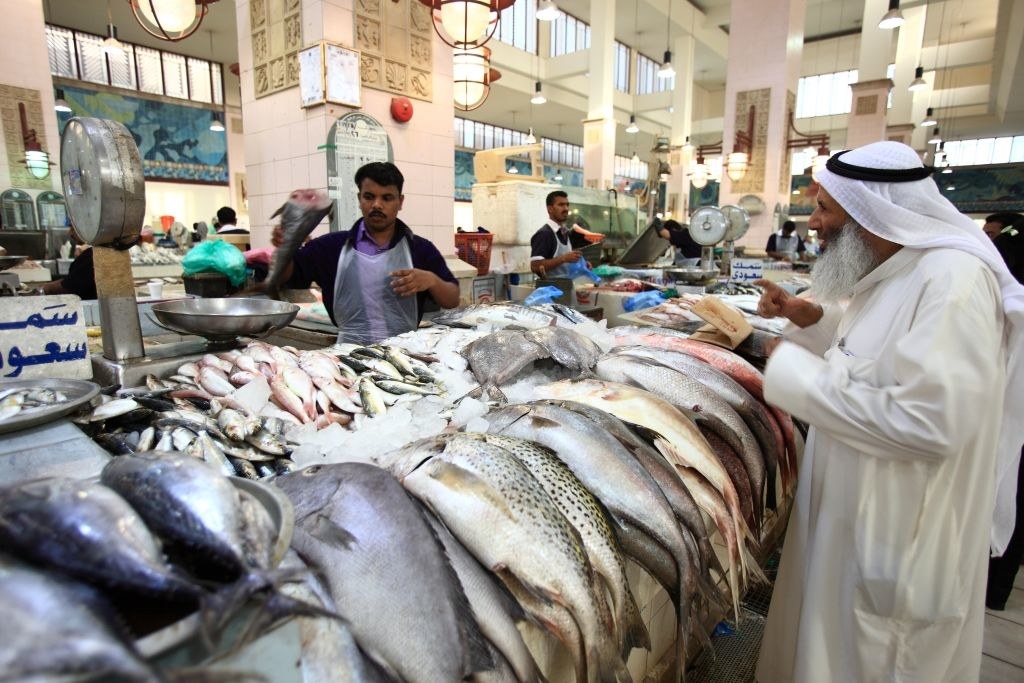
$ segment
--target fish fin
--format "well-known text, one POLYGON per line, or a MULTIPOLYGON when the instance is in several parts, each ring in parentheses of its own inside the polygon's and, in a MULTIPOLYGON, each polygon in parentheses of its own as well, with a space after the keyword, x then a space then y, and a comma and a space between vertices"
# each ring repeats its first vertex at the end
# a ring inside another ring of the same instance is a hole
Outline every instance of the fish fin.
POLYGON ((328 517, 319 513, 313 522, 310 535, 329 546, 342 548, 348 550, 357 542, 357 538, 328 517))
POLYGON ((491 507, 515 522, 515 516, 506 504, 503 498, 495 492, 493 488, 482 479, 470 471, 455 464, 433 457, 426 465, 427 474, 448 488, 470 493, 476 497, 483 499, 491 507))
POLYGON ((599 646, 592 646, 588 652, 587 659, 588 678, 604 683, 633 683, 632 677, 629 673, 623 660, 612 648, 603 648, 599 646), (596 677, 591 674, 591 666, 597 673, 596 677))

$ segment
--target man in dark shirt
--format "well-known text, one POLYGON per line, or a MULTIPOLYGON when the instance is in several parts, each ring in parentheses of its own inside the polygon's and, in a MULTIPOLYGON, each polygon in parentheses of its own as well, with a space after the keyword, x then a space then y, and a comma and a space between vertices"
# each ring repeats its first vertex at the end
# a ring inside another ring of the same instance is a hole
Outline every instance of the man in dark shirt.
POLYGON ((571 277, 568 265, 579 261, 581 255, 579 250, 573 248, 569 235, 569 202, 567 193, 560 190, 549 192, 546 198, 546 204, 549 220, 535 232, 531 239, 531 250, 530 265, 533 273, 542 277, 571 277))
POLYGON ((664 222, 658 230, 659 236, 669 241, 676 249, 676 264, 688 259, 700 259, 702 249, 701 245, 695 242, 689 232, 688 227, 682 225, 678 222, 670 219, 664 222))
MULTIPOLYGON (((422 317, 425 299, 429 295, 441 308, 453 308, 459 304, 459 287, 437 247, 427 239, 416 235, 396 216, 402 207, 404 178, 396 165, 386 162, 374 162, 360 167, 355 176, 362 219, 356 221, 349 230, 330 233, 310 241, 296 253, 290 271, 285 273, 288 288, 306 288, 315 282, 321 286, 324 306, 339 329, 338 342, 370 343, 415 329, 422 317)), ((276 230, 274 245, 280 246, 280 233, 276 230)))
POLYGON ((79 296, 82 300, 96 300, 97 296, 93 255, 93 248, 87 248, 78 255, 69 266, 68 273, 62 278, 43 284, 40 289, 42 294, 49 295, 72 294, 79 296))
POLYGON ((801 237, 795 232, 796 226, 794 221, 785 221, 780 232, 774 233, 770 236, 766 245, 767 255, 771 258, 782 260, 795 260, 798 256, 806 251, 806 247, 801 237))

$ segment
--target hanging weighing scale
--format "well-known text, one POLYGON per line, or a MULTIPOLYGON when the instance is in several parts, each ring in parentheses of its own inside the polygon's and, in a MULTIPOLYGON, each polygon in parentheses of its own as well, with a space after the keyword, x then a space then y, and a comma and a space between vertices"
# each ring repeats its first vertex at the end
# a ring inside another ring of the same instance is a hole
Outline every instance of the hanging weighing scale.
POLYGON ((714 246, 724 239, 730 227, 730 220, 723 211, 715 207, 706 206, 697 209, 691 217, 689 228, 690 234, 694 241, 702 246, 701 254, 700 269, 705 272, 718 272, 714 259, 714 246))
POLYGON ((724 242, 721 260, 721 271, 731 275, 731 263, 735 250, 735 241, 741 238, 748 231, 750 224, 750 217, 748 212, 740 206, 734 205, 724 205, 720 209, 727 219, 729 224, 724 237, 724 242))
POLYGON ((203 354, 205 345, 201 340, 173 343, 160 346, 147 357, 144 349, 137 301, 128 249, 138 241, 145 215, 145 185, 141 157, 133 136, 122 123, 105 119, 76 117, 68 121, 61 136, 60 153, 63 189, 69 218, 78 236, 94 249, 94 263, 103 346, 102 356, 94 354, 92 358, 94 379, 97 383, 131 385, 140 383, 148 373, 159 374, 184 362, 183 356, 203 354))

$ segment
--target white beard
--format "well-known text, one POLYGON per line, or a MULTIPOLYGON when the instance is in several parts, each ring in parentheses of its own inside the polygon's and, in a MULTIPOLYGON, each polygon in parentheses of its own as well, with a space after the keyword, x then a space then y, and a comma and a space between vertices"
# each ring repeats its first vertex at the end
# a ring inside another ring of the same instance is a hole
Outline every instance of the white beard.
POLYGON ((826 249, 817 259, 811 271, 812 281, 811 290, 817 302, 833 303, 850 296, 856 283, 875 268, 879 262, 877 257, 863 237, 863 228, 851 218, 827 244, 826 249))

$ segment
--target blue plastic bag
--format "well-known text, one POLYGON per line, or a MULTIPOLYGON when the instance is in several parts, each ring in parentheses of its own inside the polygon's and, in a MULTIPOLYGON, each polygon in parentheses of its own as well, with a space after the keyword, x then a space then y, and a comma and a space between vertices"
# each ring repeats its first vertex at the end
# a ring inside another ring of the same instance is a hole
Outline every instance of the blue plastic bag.
POLYGON ((571 278, 585 276, 591 279, 595 285, 601 283, 601 278, 597 275, 589 268, 585 259, 581 256, 577 262, 568 266, 568 276, 571 278))
POLYGON ((623 301, 623 307, 625 311, 630 312, 658 305, 664 301, 664 295, 659 291, 654 290, 640 293, 628 298, 623 301))
POLYGON ((564 296, 564 292, 560 288, 553 286, 545 286, 537 289, 524 299, 523 304, 527 306, 549 303, 552 303, 554 299, 564 296))
POLYGON ((200 243, 188 252, 182 261, 183 274, 187 276, 205 272, 218 272, 228 277, 229 281, 237 288, 246 282, 246 263, 243 253, 236 247, 221 240, 207 240, 200 243))

